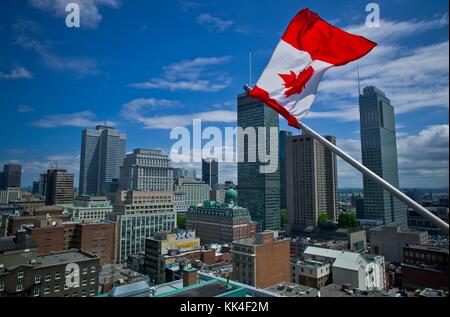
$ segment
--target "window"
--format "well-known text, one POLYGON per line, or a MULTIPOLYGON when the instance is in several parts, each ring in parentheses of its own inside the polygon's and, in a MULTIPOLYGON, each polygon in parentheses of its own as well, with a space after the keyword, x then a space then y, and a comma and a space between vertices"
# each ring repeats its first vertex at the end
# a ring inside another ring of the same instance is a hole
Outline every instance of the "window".
POLYGON ((87 268, 83 268, 82 274, 87 274, 87 268))
POLYGON ((24 277, 24 271, 18 271, 17 278, 21 279, 22 278, 24 277))
POLYGON ((34 280, 35 282, 35 284, 39 284, 41 281, 41 276, 40 275, 36 275, 34 280))
POLYGON ((55 285, 54 290, 55 293, 60 291, 60 285, 55 285))
POLYGON ((83 279, 82 282, 82 286, 86 286, 87 284, 87 279, 83 279))
POLYGON ((95 284, 95 278, 91 278, 90 281, 91 286, 93 284, 95 284))
POLYGON ((64 284, 64 290, 70 289, 68 288, 70 287, 66 284, 64 284))
POLYGON ((84 289, 81 293, 81 297, 86 297, 86 292, 84 289))
POLYGON ((50 286, 49 288, 48 286, 44 288, 44 294, 46 295, 50 293, 50 286))
POLYGON ((55 275, 55 280, 59 280, 61 277, 61 273, 60 272, 56 272, 55 275))
POLYGON ((3 292, 4 290, 4 282, 2 281, 0 281, 0 292, 3 292))
POLYGON ((90 272, 93 273, 97 272, 96 271, 96 267, 95 266, 91 266, 90 272))
POLYGON ((40 294, 40 289, 38 288, 34 288, 33 292, 33 296, 36 297, 38 297, 40 294))
POLYGON ((92 289, 90 291, 90 296, 95 296, 95 291, 96 290, 92 289))
POLYGON ((45 276, 45 281, 48 282, 51 280, 51 273, 46 273, 45 276))
POLYGON ((20 284, 17 284, 16 289, 17 292, 23 291, 24 287, 22 282, 18 283, 20 284))

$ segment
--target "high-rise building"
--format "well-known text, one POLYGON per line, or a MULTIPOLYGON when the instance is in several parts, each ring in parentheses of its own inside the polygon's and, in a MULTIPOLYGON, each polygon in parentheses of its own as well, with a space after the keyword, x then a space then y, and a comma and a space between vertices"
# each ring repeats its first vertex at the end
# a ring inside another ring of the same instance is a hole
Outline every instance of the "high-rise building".
POLYGON ((219 183, 218 176, 218 161, 213 158, 207 158, 202 160, 202 181, 206 184, 208 184, 211 189, 214 188, 215 185, 219 183))
POLYGON ((113 213, 107 216, 108 219, 116 222, 116 262, 123 264, 127 262, 128 255, 144 254, 145 248, 145 238, 150 237, 154 232, 163 231, 171 231, 176 228, 176 213, 173 198, 173 193, 169 191, 118 191, 114 206, 113 213))
MULTIPOLYGON (((275 141, 270 138, 270 127, 278 128, 279 124, 278 113, 260 101, 247 96, 244 94, 238 97, 238 111, 237 126, 245 131, 246 128, 254 128, 256 140, 255 144, 250 144, 248 136, 239 137, 238 134, 238 148, 243 148, 245 152, 240 154, 243 158, 238 164, 238 169, 239 205, 249 210, 253 220, 257 222, 259 227, 258 230, 280 230, 280 177, 278 167, 274 173, 261 173, 260 168, 268 164, 260 161, 256 154, 256 161, 252 162, 249 158, 249 154, 254 154, 260 152, 257 145, 265 142, 258 142, 257 128, 265 129, 266 141, 266 154, 270 147, 270 143, 275 141), (242 139, 245 144, 240 144, 242 139)), ((278 141, 278 134, 276 142, 278 141)))
MULTIPOLYGON (((360 120, 362 159, 363 164, 392 185, 398 188, 399 184, 395 122, 394 113, 394 109, 390 101, 382 91, 372 86, 364 88, 363 93, 359 98, 360 110, 360 120)), ((402 227, 407 227, 407 207, 377 184, 366 177, 363 178, 364 188, 364 219, 370 219, 379 220, 386 224, 394 223, 402 227)))
POLYGON ((286 189, 287 191, 286 174, 286 147, 287 137, 292 136, 292 132, 281 130, 279 134, 279 155, 280 177, 280 209, 287 209, 287 194, 286 189))
POLYGON ((47 171, 46 182, 46 205, 65 204, 69 204, 73 203, 74 197, 74 173, 69 173, 63 169, 53 169, 47 171))
POLYGON ((173 190, 173 170, 171 167, 171 162, 169 156, 163 153, 159 150, 141 149, 142 148, 133 150, 133 153, 127 154, 123 164, 120 168, 119 189, 124 190, 160 191, 169 191, 173 190))
MULTIPOLYGON (((323 213, 327 214, 329 220, 335 220, 338 209, 338 196, 336 156, 315 140, 308 136, 304 135, 295 135, 287 138, 286 153, 286 160, 287 188, 287 206, 288 212, 287 229, 290 233, 304 229, 307 226, 317 226, 319 215, 323 213)), ((324 136, 329 141, 335 145, 336 141, 334 136, 324 136)))
POLYGON ((0 172, 0 190, 4 190, 10 187, 20 187, 21 185, 22 166, 17 164, 5 164, 3 168, 3 172, 0 172))
POLYGON ((82 135, 80 163, 80 173, 79 188, 80 194, 91 194, 96 195, 105 194, 109 189, 114 179, 119 179, 120 168, 125 157, 126 145, 126 134, 107 126, 97 126, 96 130, 88 129, 83 130, 82 135))

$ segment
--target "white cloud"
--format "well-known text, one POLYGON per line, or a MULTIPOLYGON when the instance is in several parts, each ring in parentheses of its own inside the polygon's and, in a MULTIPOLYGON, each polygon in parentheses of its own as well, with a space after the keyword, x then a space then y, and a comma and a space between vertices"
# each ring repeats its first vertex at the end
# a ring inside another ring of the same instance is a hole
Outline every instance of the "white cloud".
MULTIPOLYGON (((67 114, 62 114, 50 115, 34 122, 33 123, 34 126, 42 128, 48 128, 71 127, 79 127, 84 128, 93 127, 99 124, 104 124, 104 122, 96 121, 96 114, 90 111, 84 111, 80 112, 67 114)), ((107 125, 114 125, 114 122, 107 121, 107 125)))
MULTIPOLYGON (((397 133, 397 145, 400 183, 402 187, 440 187, 448 183, 449 167, 449 125, 433 125, 425 128, 414 135, 402 133, 397 133)), ((361 174, 348 164, 340 159, 338 161, 338 173, 340 178, 347 185, 344 187, 358 187, 362 186, 362 178, 361 174)), ((337 139, 338 146, 356 159, 361 161, 361 149, 360 140, 352 139, 337 139)))
POLYGON ((129 86, 140 89, 161 89, 173 91, 178 90, 183 90, 209 92, 215 92, 227 88, 231 83, 231 78, 221 72, 211 71, 211 66, 219 66, 227 62, 231 59, 228 55, 221 57, 201 57, 191 60, 185 60, 163 67, 163 76, 160 78, 152 78, 146 82, 134 83, 129 86))
POLYGON ((0 79, 10 80, 19 79, 29 79, 33 78, 33 74, 30 71, 23 67, 17 67, 13 69, 12 68, 11 72, 7 73, 0 72, 0 79))
POLYGON ((102 19, 102 15, 100 13, 100 7, 118 8, 120 5, 120 0, 79 0, 75 1, 69 0, 30 0, 31 5, 39 9, 49 12, 55 16, 60 17, 66 17, 67 13, 65 10, 67 4, 73 2, 79 4, 80 8, 80 26, 88 28, 96 28, 102 19))
POLYGON ((27 105, 20 105, 20 106, 16 108, 17 112, 24 113, 33 112, 34 110, 33 108, 27 105))
POLYGON ((89 75, 93 75, 98 73, 97 65, 94 59, 81 57, 63 57, 56 54, 45 44, 29 35, 30 32, 36 32, 38 27, 34 22, 21 20, 12 27, 16 35, 15 42, 24 49, 32 50, 40 57, 42 61, 48 68, 59 71, 68 71, 79 77, 89 75))
POLYGON ((234 23, 234 21, 230 20, 226 20, 216 17, 212 16, 211 14, 205 13, 200 15, 199 15, 196 20, 199 24, 206 26, 209 32, 213 32, 215 33, 224 31, 231 27, 234 23))

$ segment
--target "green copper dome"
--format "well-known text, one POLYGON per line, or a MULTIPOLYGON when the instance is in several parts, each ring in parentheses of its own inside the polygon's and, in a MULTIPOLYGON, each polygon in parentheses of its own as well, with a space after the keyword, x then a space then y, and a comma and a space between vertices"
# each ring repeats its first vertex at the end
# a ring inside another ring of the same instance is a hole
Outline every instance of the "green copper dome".
POLYGON ((230 203, 228 202, 232 202, 230 201, 236 202, 237 196, 237 191, 235 189, 231 188, 227 190, 225 194, 225 202, 230 203))

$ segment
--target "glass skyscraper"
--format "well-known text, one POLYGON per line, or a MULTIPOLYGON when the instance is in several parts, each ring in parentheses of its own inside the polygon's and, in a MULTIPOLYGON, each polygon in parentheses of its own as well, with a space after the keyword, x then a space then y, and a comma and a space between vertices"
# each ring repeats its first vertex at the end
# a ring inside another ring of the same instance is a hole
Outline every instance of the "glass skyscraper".
POLYGON ((266 128, 266 152, 270 147, 270 137, 269 127, 279 127, 279 122, 278 113, 260 101, 254 99, 243 94, 239 96, 237 101, 238 115, 237 125, 241 128, 253 127, 256 131, 256 144, 249 144, 247 137, 244 137, 244 162, 238 162, 238 199, 239 205, 249 210, 253 221, 258 222, 258 230, 280 230, 280 177, 279 168, 273 173, 260 173, 260 166, 268 165, 260 162, 256 154, 256 162, 249 162, 248 158, 248 154, 253 151, 259 152, 258 145, 258 134, 256 129, 259 127, 266 128))
POLYGON ((80 171, 79 190, 80 194, 102 195, 108 192, 113 181, 119 179, 120 167, 123 163, 125 157, 126 145, 126 134, 107 126, 97 126, 95 130, 89 129, 83 130, 82 135, 80 163, 80 171))
POLYGON ((280 177, 280 208, 285 209, 287 208, 286 179, 286 147, 287 137, 292 136, 292 132, 281 130, 279 134, 279 155, 280 177))
MULTIPOLYGON (((398 188, 399 184, 396 137, 394 109, 390 101, 382 91, 372 86, 364 88, 363 93, 359 98, 360 112, 362 159, 364 165, 388 182, 398 188)), ((364 219, 373 219, 380 220, 385 224, 396 224, 402 227, 407 227, 407 207, 378 185, 366 177, 363 178, 364 190, 364 219)))

